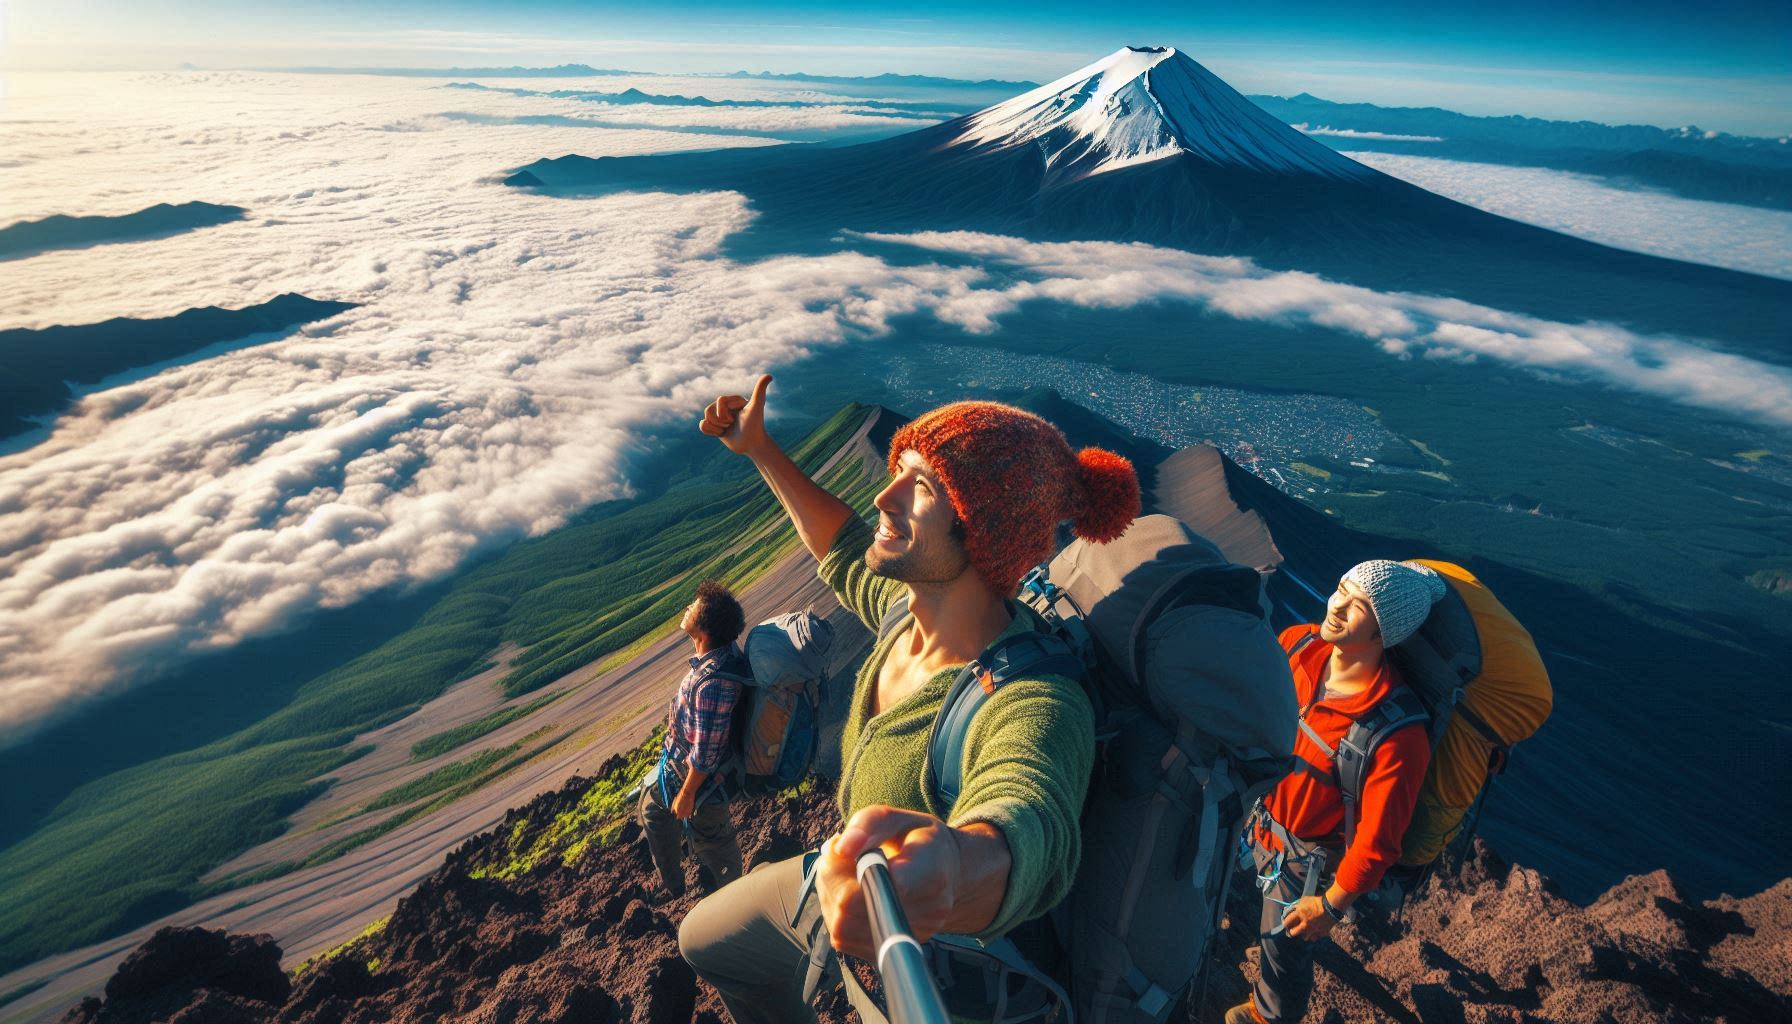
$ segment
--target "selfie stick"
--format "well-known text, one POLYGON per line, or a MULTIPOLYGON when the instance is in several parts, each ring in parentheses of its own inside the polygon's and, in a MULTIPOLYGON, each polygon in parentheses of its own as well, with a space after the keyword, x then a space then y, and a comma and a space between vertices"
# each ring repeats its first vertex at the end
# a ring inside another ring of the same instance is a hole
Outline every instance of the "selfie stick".
POLYGON ((950 1024, 950 1019, 928 966, 926 953, 913 935, 898 900, 886 857, 881 849, 873 848, 860 856, 857 862, 857 875, 866 900, 873 940, 877 947, 876 966, 883 981, 892 1024, 950 1024))

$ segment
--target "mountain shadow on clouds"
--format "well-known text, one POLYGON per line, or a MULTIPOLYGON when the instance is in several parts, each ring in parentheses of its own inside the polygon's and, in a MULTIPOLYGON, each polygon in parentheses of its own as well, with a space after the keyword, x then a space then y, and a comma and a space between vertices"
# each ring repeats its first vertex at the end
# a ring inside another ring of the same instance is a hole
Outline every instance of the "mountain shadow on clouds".
POLYGON ((242 207, 190 201, 181 205, 158 204, 130 214, 117 216, 80 216, 56 215, 33 221, 24 221, 0 228, 0 261, 25 257, 51 250, 88 247, 93 245, 164 237, 242 219, 249 213, 242 207))
POLYGON ((315 299, 289 292, 263 303, 234 310, 217 307, 193 308, 171 317, 152 319, 116 318, 95 324, 0 330, 0 439, 32 431, 37 426, 26 418, 57 413, 75 397, 69 383, 91 385, 128 371, 154 366, 189 356, 215 345, 277 331, 320 320, 354 308, 355 304, 315 299))
POLYGON ((821 248, 840 231, 975 230, 1049 241, 1135 241, 1211 254, 1245 256, 1270 269, 1303 271, 1378 290, 1438 294, 1566 322, 1605 320, 1645 333, 1667 332, 1715 340, 1778 361, 1790 355, 1781 325, 1792 306, 1792 282, 1619 250, 1488 214, 1360 165, 1261 110, 1192 59, 1169 48, 1128 48, 1029 93, 952 121, 888 139, 835 149, 796 146, 630 157, 542 159, 518 168, 509 184, 567 196, 633 190, 737 190, 748 196, 761 218, 735 250, 821 248))

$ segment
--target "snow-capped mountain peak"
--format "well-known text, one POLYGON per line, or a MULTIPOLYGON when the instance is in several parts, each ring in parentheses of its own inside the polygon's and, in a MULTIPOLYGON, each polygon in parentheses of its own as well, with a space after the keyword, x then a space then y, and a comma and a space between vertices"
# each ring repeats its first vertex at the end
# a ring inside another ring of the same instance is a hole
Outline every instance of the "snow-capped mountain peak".
POLYGON ((1050 176, 1061 183, 1183 153, 1217 164, 1279 174, 1304 174, 1340 178, 1362 178, 1374 172, 1310 139, 1260 109, 1192 59, 1170 47, 1127 47, 1053 82, 969 116, 954 145, 1003 148, 1032 143, 1042 147, 1050 176))

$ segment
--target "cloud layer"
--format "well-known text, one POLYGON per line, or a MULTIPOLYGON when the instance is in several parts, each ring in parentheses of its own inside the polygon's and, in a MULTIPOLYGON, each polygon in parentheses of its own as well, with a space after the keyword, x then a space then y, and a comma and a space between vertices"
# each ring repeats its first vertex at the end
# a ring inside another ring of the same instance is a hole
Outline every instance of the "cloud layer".
POLYGON ((1565 171, 1353 150, 1345 156, 1434 192, 1493 213, 1620 248, 1792 280, 1792 212, 1681 198, 1661 192, 1616 187, 1599 178, 1565 171))
MULTIPOLYGON (((432 88, 428 81, 355 76, 198 75, 18 77, 9 100, 19 119, 0 124, 0 224, 55 213, 114 213, 192 199, 247 206, 247 220, 176 237, 36 256, 9 263, 0 327, 170 315, 193 305, 245 306, 289 290, 362 305, 277 342, 218 355, 85 396, 35 448, 0 459, 0 745, 83 699, 129 685, 193 655, 286 627, 314 608, 345 606, 378 589, 442 577, 479 550, 551 529, 588 504, 626 493, 622 460, 643 427, 689 416, 720 388, 739 388, 761 369, 890 332, 893 317, 921 314, 982 333, 1030 301, 1110 308, 1174 298, 1242 319, 1329 327, 1400 357, 1487 359, 1584 378, 1784 427, 1792 424, 1792 381, 1786 370, 1608 326, 1555 324, 1450 300, 1375 292, 1250 264, 1134 244, 1044 244, 971 233, 868 237, 971 259, 898 266, 858 251, 738 264, 719 255, 721 241, 752 222, 747 201, 733 193, 555 199, 501 187, 505 171, 538 155, 605 155, 762 143, 752 138, 510 122, 521 116, 573 117, 592 108, 573 100, 432 88), (494 124, 444 116, 451 110, 486 115, 494 124)), ((789 108, 689 108, 719 130, 767 131, 789 108)), ((788 87, 733 82, 731 96, 788 97, 788 87)))
POLYGON ((1027 301, 1049 300, 1096 308, 1117 308, 1160 299, 1191 301, 1232 318, 1328 328, 1373 342, 1380 350, 1395 356, 1470 360, 1485 358, 1543 373, 1565 374, 1785 429, 1792 428, 1792 369, 1717 351, 1681 339, 1640 335, 1606 323, 1564 324, 1448 298, 1374 290, 1332 281, 1305 272, 1270 272, 1245 259, 1206 256, 1137 244, 1103 243, 1040 243, 1014 238, 959 232, 900 235, 866 234, 863 238, 967 256, 1022 269, 1028 278, 1005 287, 980 289, 941 299, 935 315, 975 332, 993 331, 997 320, 1027 301))
MULTIPOLYGON (((883 318, 966 287, 975 271, 924 267, 895 270, 861 255, 769 263, 746 272, 715 255, 720 241, 752 218, 740 195, 640 195, 565 202, 504 189, 496 180, 522 156, 545 152, 628 153, 719 144, 669 132, 475 125, 440 115, 483 98, 411 82, 358 78, 189 75, 29 82, 14 107, 38 116, 2 126, 1 148, 25 162, 0 178, 0 223, 55 212, 100 213, 198 197, 249 207, 249 220, 178 237, 42 255, 10 264, 0 324, 27 326, 170 314, 197 304, 245 305, 291 290, 363 305, 286 339, 178 367, 84 397, 39 445, 0 461, 0 743, 83 697, 125 686, 157 667, 287 625, 311 608, 342 606, 382 587, 440 577, 481 548, 550 529, 587 504, 624 493, 620 462, 642 426, 689 414, 721 387, 738 388, 760 369, 883 326, 883 318)), ((496 95, 497 104, 552 111, 554 102, 496 95)), ((743 127, 763 125, 763 108, 731 115, 743 127)))
POLYGON ((1298 123, 1291 126, 1307 135, 1391 141, 1424 142, 1443 142, 1445 138, 1438 136, 1397 134, 1344 128, 1332 128, 1328 126, 1310 126, 1305 123, 1298 123))

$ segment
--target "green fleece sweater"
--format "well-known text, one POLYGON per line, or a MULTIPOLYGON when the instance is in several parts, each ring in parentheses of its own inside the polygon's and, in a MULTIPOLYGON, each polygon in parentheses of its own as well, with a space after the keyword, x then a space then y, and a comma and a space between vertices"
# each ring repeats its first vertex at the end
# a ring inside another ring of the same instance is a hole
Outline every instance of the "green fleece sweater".
MULTIPOLYGON (((872 649, 857 677, 842 740, 842 770, 837 799, 846 818, 862 807, 879 804, 929 812, 957 827, 980 821, 1001 830, 1013 858, 1006 893, 994 920, 977 938, 993 940, 1024 921, 1043 915, 1064 898, 1074 881, 1080 853, 1079 817, 1094 758, 1093 710, 1079 683, 1065 677, 1046 674, 1009 680, 990 697, 972 721, 965 747, 960 797, 953 808, 937 807, 925 783, 929 733, 946 694, 963 664, 942 669, 914 694, 875 717, 870 714, 879 672, 889 651, 913 623, 912 619, 872 649)), ((840 529, 818 571, 846 607, 874 631, 888 608, 907 588, 902 583, 872 575, 862 557, 872 541, 872 526, 854 516, 840 529)), ((1009 603, 1015 618, 1002 636, 1041 625, 1035 613, 1016 602, 1009 603)))

